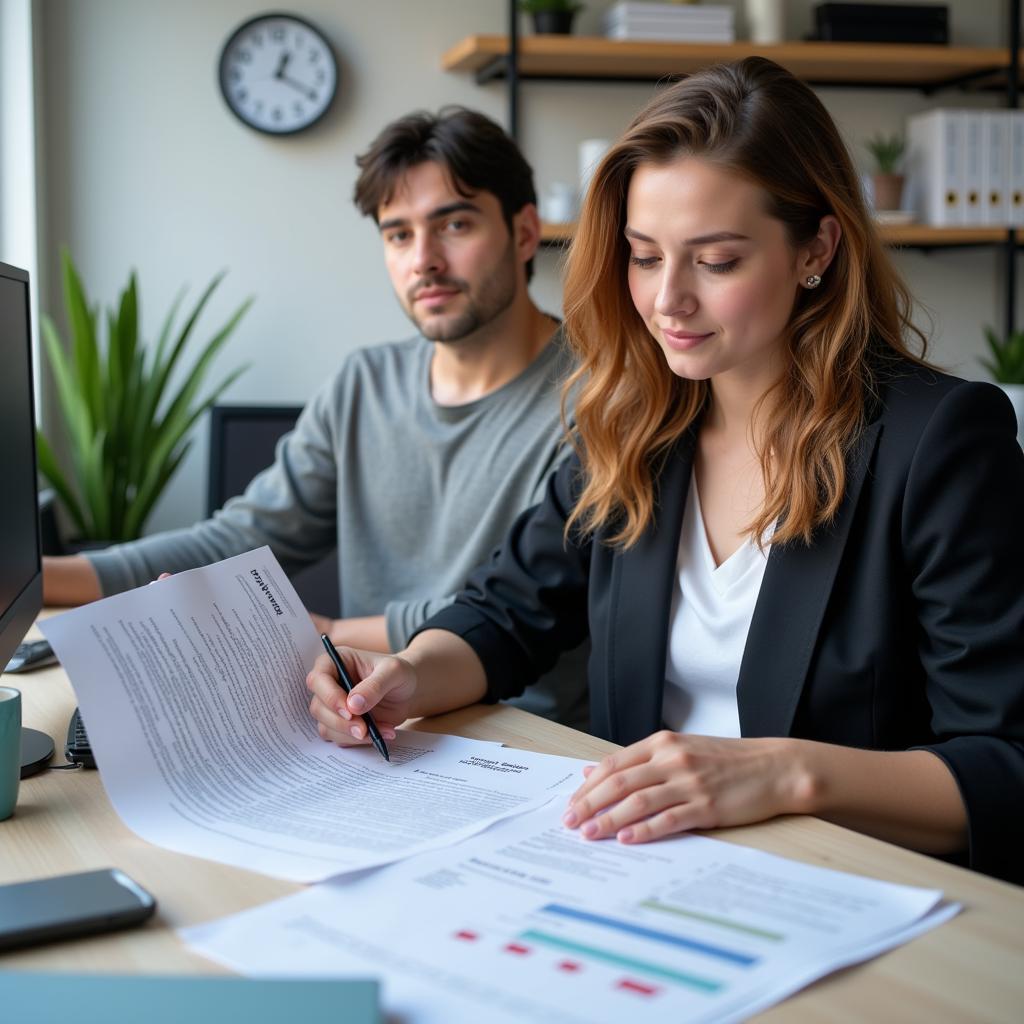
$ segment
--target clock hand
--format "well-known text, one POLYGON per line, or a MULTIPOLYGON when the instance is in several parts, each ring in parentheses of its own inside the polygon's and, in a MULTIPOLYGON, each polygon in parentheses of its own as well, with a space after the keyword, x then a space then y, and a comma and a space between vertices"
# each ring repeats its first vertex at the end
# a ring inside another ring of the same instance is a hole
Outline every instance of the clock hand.
POLYGON ((293 79, 282 74, 275 76, 283 82, 300 91, 311 101, 316 99, 317 95, 316 91, 293 79))
POLYGON ((291 57, 291 53, 286 51, 281 56, 276 70, 274 74, 275 78, 280 79, 284 78, 284 73, 291 57))

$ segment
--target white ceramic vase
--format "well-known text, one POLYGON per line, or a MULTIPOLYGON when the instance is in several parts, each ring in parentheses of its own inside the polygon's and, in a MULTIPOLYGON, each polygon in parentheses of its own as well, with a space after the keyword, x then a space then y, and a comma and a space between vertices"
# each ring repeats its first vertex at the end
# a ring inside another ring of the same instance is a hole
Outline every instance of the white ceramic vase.
POLYGON ((1016 414, 1018 427, 1017 437, 1019 442, 1024 448, 1024 384, 1000 384, 999 386, 1007 395, 1013 405, 1016 414))
POLYGON ((749 40, 759 44, 772 44, 781 43, 785 38, 785 0, 745 0, 745 11, 749 40))
POLYGON ((610 139, 600 138, 583 139, 579 144, 578 152, 579 186, 579 202, 581 207, 589 188, 591 178, 595 169, 611 145, 610 139))

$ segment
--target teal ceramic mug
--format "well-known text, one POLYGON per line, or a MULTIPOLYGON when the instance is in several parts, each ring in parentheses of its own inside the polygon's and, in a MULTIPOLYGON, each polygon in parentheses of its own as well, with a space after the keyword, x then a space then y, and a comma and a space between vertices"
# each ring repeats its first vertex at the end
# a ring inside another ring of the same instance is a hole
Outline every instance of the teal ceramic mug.
POLYGON ((0 822, 13 815, 16 804, 20 779, 21 715, 21 694, 19 690, 8 687, 0 686, 0 822))

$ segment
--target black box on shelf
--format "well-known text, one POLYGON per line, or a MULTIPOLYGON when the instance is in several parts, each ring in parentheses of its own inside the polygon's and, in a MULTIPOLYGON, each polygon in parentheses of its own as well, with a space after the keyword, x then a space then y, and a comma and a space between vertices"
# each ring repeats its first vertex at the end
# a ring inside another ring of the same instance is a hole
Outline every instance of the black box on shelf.
POLYGON ((815 6, 816 39, 826 41, 892 43, 949 44, 949 26, 948 7, 944 5, 853 3, 836 3, 828 2, 815 6))

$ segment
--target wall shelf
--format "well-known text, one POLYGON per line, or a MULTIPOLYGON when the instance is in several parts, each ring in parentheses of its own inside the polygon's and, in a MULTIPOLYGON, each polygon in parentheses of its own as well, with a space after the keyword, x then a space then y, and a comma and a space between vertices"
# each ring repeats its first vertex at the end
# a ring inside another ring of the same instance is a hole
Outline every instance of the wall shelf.
MULTIPOLYGON (((811 86, 916 89, 928 95, 947 88, 1003 91, 1008 109, 1018 109, 1021 78, 1021 0, 1009 0, 1007 44, 1004 48, 882 43, 790 42, 768 45, 741 41, 727 44, 623 41, 567 35, 520 35, 518 0, 507 0, 507 34, 475 34, 464 37, 441 56, 444 71, 473 74, 477 84, 504 80, 508 101, 508 132, 516 140, 519 131, 518 100, 522 80, 613 82, 617 81, 654 82, 682 77, 709 66, 757 55, 771 58, 811 86)), ((1016 327, 1016 264, 1020 230, 996 227, 943 228, 915 225, 879 225, 882 238, 889 246, 931 250, 953 247, 994 246, 1002 250, 1005 287, 1004 320, 1007 333, 1016 327)), ((552 248, 566 245, 574 233, 573 224, 543 224, 542 244, 552 248)))
MULTIPOLYGON (((1007 229, 1000 227, 935 227, 921 224, 901 225, 879 225, 879 231, 884 241, 890 246, 922 248, 988 245, 998 244, 1006 241, 1007 229)), ((567 244, 575 233, 574 223, 542 223, 541 240, 545 245, 558 246, 567 244)))
MULTIPOLYGON (((959 84, 1005 80, 1010 54, 1006 48, 860 43, 797 42, 763 45, 741 42, 723 44, 617 41, 596 37, 532 35, 518 38, 518 76, 524 78, 655 81, 662 78, 688 74, 714 63, 732 61, 753 55, 768 56, 810 84, 877 86, 933 90, 959 84)), ((509 43, 507 35, 469 35, 444 52, 441 65, 445 71, 474 73, 480 82, 506 77, 509 43)))

